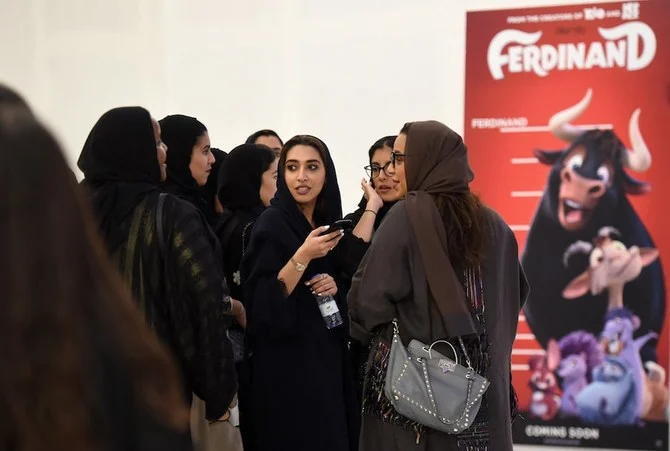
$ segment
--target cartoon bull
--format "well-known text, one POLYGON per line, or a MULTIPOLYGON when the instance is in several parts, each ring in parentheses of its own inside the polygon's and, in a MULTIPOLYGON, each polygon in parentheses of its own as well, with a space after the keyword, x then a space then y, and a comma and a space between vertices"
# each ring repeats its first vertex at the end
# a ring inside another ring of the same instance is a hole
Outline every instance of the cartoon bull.
MULTIPOLYGON (((522 263, 531 287, 530 294, 524 309, 530 328, 545 349, 550 337, 562 337, 576 330, 584 330, 599 335, 608 304, 608 293, 589 294, 576 301, 567 302, 563 295, 563 289, 580 274, 576 269, 562 267, 563 252, 575 241, 590 241, 604 225, 613 226, 619 231, 624 241, 639 248, 656 248, 650 235, 628 199, 627 195, 643 195, 651 190, 648 184, 634 179, 625 171, 644 172, 651 166, 651 156, 639 128, 640 109, 632 113, 629 123, 629 135, 632 145, 629 150, 611 130, 594 129, 585 131, 569 123, 582 114, 590 103, 592 92, 590 88, 583 99, 577 104, 555 114, 549 121, 549 126, 555 136, 569 143, 566 149, 554 151, 535 150, 535 154, 541 163, 551 165, 546 187, 531 224, 522 259, 522 263)), ((660 334, 665 315, 665 289, 660 258, 645 268, 638 278, 625 285, 624 303, 639 316, 641 323, 640 331, 654 331, 660 334)), ((642 352, 644 361, 656 361, 655 343, 647 343, 642 352)))

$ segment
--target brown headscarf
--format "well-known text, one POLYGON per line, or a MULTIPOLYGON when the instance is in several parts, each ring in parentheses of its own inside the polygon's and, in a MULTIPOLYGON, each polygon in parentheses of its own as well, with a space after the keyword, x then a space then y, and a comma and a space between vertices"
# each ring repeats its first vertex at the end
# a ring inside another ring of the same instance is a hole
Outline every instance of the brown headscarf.
POLYGON ((458 193, 467 193, 474 175, 468 163, 467 150, 461 137, 445 125, 437 121, 411 122, 407 134, 405 167, 408 192, 406 202, 408 215, 416 238, 431 292, 443 317, 446 330, 451 337, 473 334, 477 332, 463 288, 449 258, 446 232, 443 221, 431 195, 458 193))

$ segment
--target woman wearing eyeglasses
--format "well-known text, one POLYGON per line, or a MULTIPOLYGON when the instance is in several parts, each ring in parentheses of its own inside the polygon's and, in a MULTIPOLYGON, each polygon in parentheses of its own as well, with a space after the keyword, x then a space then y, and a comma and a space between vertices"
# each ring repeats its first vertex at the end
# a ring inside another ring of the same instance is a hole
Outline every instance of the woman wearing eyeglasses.
POLYGON ((357 267, 365 252, 374 232, 379 226, 385 215, 400 197, 395 183, 392 179, 393 169, 391 162, 391 153, 396 136, 386 136, 376 141, 369 150, 369 165, 364 168, 370 181, 362 180, 361 185, 364 195, 356 211, 346 216, 347 219, 351 219, 354 223, 353 235, 360 239, 360 255, 356 262, 357 267))
MULTIPOLYGON (((361 180, 361 185, 364 195, 359 204, 358 209, 345 217, 353 221, 354 229, 352 234, 345 234, 338 246, 338 255, 344 263, 346 286, 340 286, 341 292, 346 296, 350 282, 369 246, 374 233, 380 225, 386 214, 400 197, 400 193, 397 188, 397 183, 393 181, 394 171, 391 162, 391 153, 396 136, 386 136, 376 141, 369 150, 369 165, 364 168, 370 180, 361 180)), ((357 393, 361 398, 363 379, 363 371, 367 357, 367 348, 362 347, 357 341, 350 340, 350 353, 357 383, 357 393)))

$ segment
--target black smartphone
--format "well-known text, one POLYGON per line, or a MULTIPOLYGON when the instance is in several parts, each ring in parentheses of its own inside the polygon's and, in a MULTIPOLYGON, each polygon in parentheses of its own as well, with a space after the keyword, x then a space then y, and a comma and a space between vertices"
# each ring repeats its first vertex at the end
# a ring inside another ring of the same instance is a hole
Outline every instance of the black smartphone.
POLYGON ((329 229, 321 234, 322 235, 328 234, 334 232, 338 230, 344 230, 345 232, 349 232, 353 230, 353 221, 349 219, 341 219, 334 222, 330 225, 329 229))

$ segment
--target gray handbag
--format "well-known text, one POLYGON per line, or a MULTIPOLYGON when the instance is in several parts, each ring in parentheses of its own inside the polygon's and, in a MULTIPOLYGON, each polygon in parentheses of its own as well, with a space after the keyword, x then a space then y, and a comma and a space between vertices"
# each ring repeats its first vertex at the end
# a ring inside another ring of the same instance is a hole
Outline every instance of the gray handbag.
POLYGON ((406 349, 399 336, 398 321, 394 318, 393 325, 394 330, 385 382, 385 394, 398 413, 426 427, 450 434, 459 434, 472 424, 480 408, 483 396, 490 384, 487 379, 477 373, 473 369, 461 338, 458 339, 466 360, 467 368, 458 363, 458 356, 454 347, 446 340, 438 340, 428 346, 417 340, 412 340, 406 349), (453 349, 455 361, 432 349, 438 343, 446 343, 453 349))

